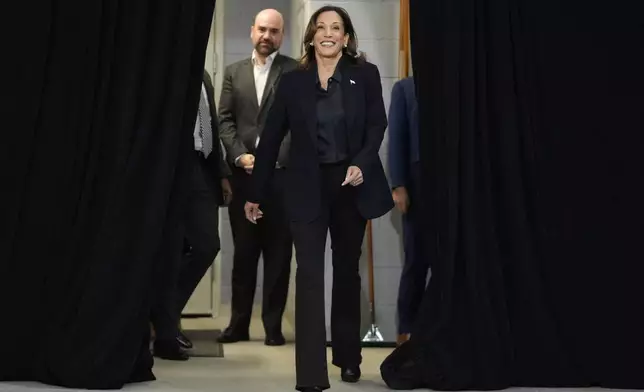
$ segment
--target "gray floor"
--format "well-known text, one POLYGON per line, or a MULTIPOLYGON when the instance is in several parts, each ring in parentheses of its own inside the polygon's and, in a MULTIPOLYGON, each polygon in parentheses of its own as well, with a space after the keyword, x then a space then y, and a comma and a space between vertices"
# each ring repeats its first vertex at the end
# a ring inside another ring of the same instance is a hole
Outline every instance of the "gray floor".
MULTIPOLYGON (((294 381, 293 347, 267 348, 260 341, 225 346, 225 358, 218 359, 200 358, 192 358, 189 362, 177 363, 158 361, 154 369, 159 381, 126 387, 124 391, 137 392, 181 392, 204 391, 274 392, 293 391, 294 381)), ((338 371, 330 365, 332 392, 365 392, 388 391, 378 375, 378 366, 389 350, 381 349, 366 349, 364 353, 363 379, 359 384, 351 385, 340 382, 338 371)), ((61 391, 61 389, 30 383, 0 383, 0 392, 48 392, 61 391)), ((512 392, 534 392, 545 391, 545 389, 513 389, 512 392)), ((592 391, 592 389, 581 390, 557 389, 556 392, 592 391)), ((604 392, 608 390, 595 389, 604 392)))
MULTIPOLYGON (((294 347, 291 343, 283 347, 267 347, 263 345, 260 323, 255 320, 251 331, 254 341, 224 346, 224 358, 191 358, 189 362, 179 363, 158 360, 154 370, 158 380, 150 383, 128 386, 124 391, 135 392, 187 392, 198 391, 281 392, 294 390, 294 347)), ((365 392, 388 391, 379 374, 379 365, 392 349, 363 349, 363 377, 360 383, 352 385, 339 382, 339 371, 329 364, 332 392, 365 392)), ((0 383, 0 392, 48 392, 69 390, 32 383, 0 383)), ((184 322, 184 327, 189 329, 224 328, 227 318, 190 320, 184 322)), ((538 392, 546 389, 514 389, 513 392, 538 392)), ((285 334, 289 340, 293 339, 292 329, 285 325, 285 334)), ((556 392, 592 391, 592 389, 581 390, 557 389, 556 392)), ((608 390, 596 389, 603 392, 608 390)))
MULTIPOLYGON (((292 345, 276 348, 265 347, 261 341, 255 341, 226 346, 225 351, 225 358, 192 358, 189 362, 177 363, 165 361, 156 361, 155 370, 158 380, 150 383, 129 386, 124 390, 135 392, 177 392, 200 391, 241 391, 245 392, 256 391, 267 392, 290 391, 294 390, 294 366, 292 345)), ((386 355, 388 350, 370 349, 365 352, 364 377, 362 382, 356 385, 348 385, 335 380, 339 379, 339 372, 330 366, 332 386, 332 390, 340 392, 361 391, 383 391, 387 390, 377 374, 379 361, 386 355)), ((62 389, 31 383, 0 383, 0 392, 42 392, 58 391, 62 389)))
MULTIPOLYGON (((251 336, 254 341, 233 344, 224 346, 224 358, 192 358, 187 362, 180 363, 160 360, 156 360, 154 372, 158 380, 150 383, 128 386, 123 390, 134 392, 169 392, 218 391, 263 392, 294 391, 294 347, 292 343, 294 336, 293 329, 285 322, 284 333, 289 343, 282 347, 267 347, 263 345, 263 329, 260 320, 254 318, 251 328, 251 336)), ((364 349, 363 379, 358 385, 348 385, 339 381, 339 371, 329 364, 332 391, 342 392, 361 391, 383 391, 387 390, 379 375, 379 365, 392 349, 364 349)), ((0 383, 0 392, 39 392, 72 391, 34 383, 0 383)), ((190 319, 182 321, 185 329, 222 329, 226 326, 228 319, 224 308, 222 317, 215 319, 190 319)), ((253 315, 258 315, 262 312, 256 311, 253 315)))

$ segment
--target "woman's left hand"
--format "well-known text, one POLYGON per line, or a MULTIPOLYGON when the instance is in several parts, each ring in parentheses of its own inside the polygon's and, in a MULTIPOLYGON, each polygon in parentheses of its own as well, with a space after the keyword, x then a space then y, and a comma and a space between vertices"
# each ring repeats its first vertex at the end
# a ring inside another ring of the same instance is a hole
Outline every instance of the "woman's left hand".
POLYGON ((347 171, 346 177, 343 183, 342 182, 342 186, 349 184, 352 186, 358 186, 362 184, 364 180, 363 181, 363 177, 362 172, 360 168, 356 166, 350 166, 347 171))

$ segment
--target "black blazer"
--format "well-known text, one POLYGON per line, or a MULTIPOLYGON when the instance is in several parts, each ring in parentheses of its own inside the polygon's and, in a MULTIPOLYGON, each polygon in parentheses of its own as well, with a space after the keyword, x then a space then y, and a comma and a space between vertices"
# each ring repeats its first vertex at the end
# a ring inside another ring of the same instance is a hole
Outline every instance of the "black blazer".
MULTIPOLYGON (((214 88, 210 77, 206 70, 204 71, 203 82, 208 100, 211 117, 211 122, 213 137, 213 150, 206 160, 206 165, 211 176, 213 189, 217 198, 218 205, 224 205, 223 190, 221 186, 221 179, 231 176, 230 168, 226 163, 223 149, 218 137, 218 125, 217 112, 214 100, 214 88)), ((201 86, 198 93, 201 95, 201 86)))
MULTIPOLYGON (((277 54, 271 66, 260 106, 257 101, 254 73, 254 68, 251 57, 228 66, 225 71, 223 80, 219 106, 220 137, 227 151, 230 164, 234 164, 234 160, 241 155, 247 153, 255 154, 257 135, 261 137, 268 110, 273 105, 275 88, 283 73, 296 69, 297 63, 293 58, 277 54)), ((290 138, 286 137, 282 145, 278 161, 283 166, 287 166, 287 157, 290 138)))
MULTIPOLYGON (((290 219, 296 221, 311 221, 318 217, 321 203, 320 176, 317 147, 316 81, 317 77, 315 67, 297 70, 284 75, 277 89, 275 100, 269 113, 257 151, 252 177, 251 195, 248 201, 260 204, 267 194, 268 186, 281 142, 290 128, 291 135, 290 164, 286 171, 287 178, 286 191, 286 206, 290 219)), ((366 62, 357 65, 347 59, 339 62, 342 75, 341 86, 349 140, 351 164, 359 167, 363 173, 364 183, 356 187, 357 205, 362 216, 367 219, 374 219, 387 213, 394 206, 389 185, 379 155, 379 151, 387 125, 380 75, 376 66, 366 62)))

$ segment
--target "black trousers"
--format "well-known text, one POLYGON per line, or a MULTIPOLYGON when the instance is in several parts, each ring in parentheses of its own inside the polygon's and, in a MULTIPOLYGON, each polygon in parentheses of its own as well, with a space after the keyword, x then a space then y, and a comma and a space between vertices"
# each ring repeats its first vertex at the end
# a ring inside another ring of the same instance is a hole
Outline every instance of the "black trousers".
POLYGON ((321 180, 322 200, 320 217, 311 222, 291 222, 297 258, 296 293, 296 357, 297 389, 308 387, 329 388, 326 351, 324 280, 325 272, 325 252, 327 233, 330 232, 332 244, 333 283, 331 320, 333 364, 341 368, 359 366, 362 360, 360 331, 361 313, 360 305, 361 279, 359 273, 359 263, 366 224, 366 220, 360 215, 355 202, 355 189, 349 185, 341 187, 346 174, 347 165, 330 165, 321 167, 321 180))
POLYGON ((235 247, 233 260, 232 283, 232 313, 229 328, 236 333, 244 334, 248 333, 255 294, 259 256, 263 256, 264 270, 262 312, 262 319, 267 336, 273 336, 282 333, 282 320, 288 293, 293 243, 284 206, 284 193, 285 169, 276 169, 268 198, 260 206, 265 215, 256 225, 249 222, 245 217, 244 208, 250 183, 250 177, 243 169, 235 168, 233 172, 233 198, 229 210, 233 239, 235 247))
POLYGON ((214 180, 209 174, 205 165, 205 159, 195 153, 191 158, 189 172, 189 193, 182 222, 176 229, 172 242, 163 245, 168 249, 163 252, 165 257, 172 258, 168 264, 173 270, 170 275, 175 277, 169 287, 162 289, 152 311, 152 322, 154 326, 157 340, 170 340, 176 338, 182 311, 197 286, 215 259, 220 249, 219 224, 219 207, 215 193, 214 180), (188 242, 191 247, 191 252, 184 252, 184 240, 188 242))
POLYGON ((410 200, 410 206, 403 218, 404 264, 400 280, 398 299, 398 334, 410 334, 425 291, 430 265, 424 247, 422 233, 422 215, 420 211, 420 163, 411 164, 410 176, 407 189, 410 200))

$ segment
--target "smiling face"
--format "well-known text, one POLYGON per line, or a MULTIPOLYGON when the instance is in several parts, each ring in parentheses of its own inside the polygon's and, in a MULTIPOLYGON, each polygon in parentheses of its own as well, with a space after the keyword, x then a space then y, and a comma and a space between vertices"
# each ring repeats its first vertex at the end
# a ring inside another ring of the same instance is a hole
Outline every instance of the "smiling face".
POLYGON ((347 45, 349 40, 349 36, 345 31, 345 27, 341 17, 336 11, 328 11, 320 14, 316 22, 316 32, 312 41, 317 55, 323 58, 335 58, 341 55, 343 47, 347 45))

